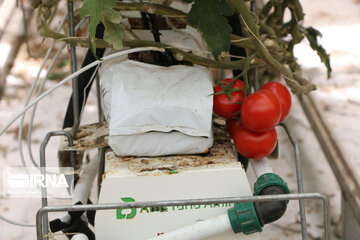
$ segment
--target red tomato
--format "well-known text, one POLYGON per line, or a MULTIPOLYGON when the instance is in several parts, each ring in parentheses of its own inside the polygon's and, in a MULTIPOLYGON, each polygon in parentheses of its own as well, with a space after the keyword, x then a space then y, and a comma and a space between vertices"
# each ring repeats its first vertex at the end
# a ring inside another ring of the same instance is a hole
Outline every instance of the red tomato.
MULTIPOLYGON (((226 94, 222 94, 214 95, 213 101, 214 101, 213 107, 213 111, 220 116, 229 119, 235 116, 239 116, 239 114, 235 114, 241 110, 241 104, 239 104, 239 102, 243 102, 244 98, 245 92, 244 90, 240 90, 240 91, 231 92, 231 101, 230 99, 226 94)), ((243 82, 239 80, 235 80, 235 81, 232 86, 231 89, 242 89, 246 88, 245 87, 243 82)), ((220 85, 218 82, 214 88, 214 93, 216 93, 220 92, 224 90, 220 85)), ((232 80, 233 79, 229 78, 221 81, 221 83, 227 86, 232 80)))
POLYGON ((287 88, 283 85, 281 83, 275 82, 269 82, 262 86, 261 89, 265 89, 269 90, 275 94, 278 98, 281 106, 282 112, 282 114, 280 118, 280 122, 284 120, 288 115, 290 111, 292 102, 291 99, 291 95, 287 88))
POLYGON ((241 122, 239 120, 232 118, 230 119, 226 119, 226 127, 230 136, 233 137, 234 133, 235 130, 237 126, 241 125, 241 122))
POLYGON ((244 101, 242 105, 241 112, 241 118, 243 126, 255 132, 261 132, 269 130, 275 127, 279 122, 281 115, 281 108, 280 103, 278 99, 271 91, 267 90, 259 90, 259 91, 249 95, 244 101))
POLYGON ((240 125, 235 129, 233 138, 235 146, 238 152, 242 155, 248 158, 255 159, 259 159, 264 158, 271 154, 275 148, 277 140, 277 136, 276 131, 274 128, 268 131, 263 132, 259 133, 251 131, 240 125))

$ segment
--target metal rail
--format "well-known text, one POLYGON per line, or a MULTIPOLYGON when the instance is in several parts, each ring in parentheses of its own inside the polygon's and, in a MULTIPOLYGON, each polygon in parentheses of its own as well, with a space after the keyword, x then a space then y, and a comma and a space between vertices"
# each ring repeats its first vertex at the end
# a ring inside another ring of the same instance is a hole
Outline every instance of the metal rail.
MULTIPOLYGON (((73 113, 74 119, 72 131, 72 135, 75 139, 80 122, 80 112, 79 105, 78 78, 76 77, 72 79, 73 95, 72 93, 73 113)), ((67 4, 68 9, 69 25, 69 36, 74 38, 75 34, 74 17, 73 5, 73 1, 68 1, 67 4)), ((76 48, 74 45, 70 45, 71 68, 72 73, 76 72, 77 70, 76 48)))
MULTIPOLYGON (((53 131, 48 133, 47 133, 45 137, 40 146, 40 161, 41 173, 44 177, 45 182, 46 180, 46 167, 45 150, 48 143, 51 137, 56 136, 66 136, 68 140, 69 144, 69 146, 73 146, 73 140, 72 136, 69 132, 63 131, 53 131)), ((47 188, 43 186, 41 188, 42 203, 42 207, 46 207, 48 203, 47 198, 47 188)), ((43 220, 44 224, 42 224, 42 227, 45 234, 48 234, 48 217, 49 216, 45 215, 43 220)), ((75 164, 76 152, 72 152, 70 156, 71 156, 71 164, 73 168, 75 168, 75 164)))
MULTIPOLYGON (((165 201, 145 202, 124 203, 102 204, 97 204, 77 206, 72 205, 64 206, 55 206, 53 207, 47 206, 46 196, 46 192, 42 192, 43 200, 43 210, 40 209, 37 215, 37 226, 38 240, 41 234, 40 239, 47 238, 48 230, 47 226, 48 226, 47 212, 56 211, 70 211, 93 210, 112 209, 119 208, 150 207, 173 206, 183 205, 202 204, 232 203, 253 202, 265 201, 288 200, 299 199, 302 232, 302 239, 308 239, 307 232, 304 199, 322 199, 324 203, 324 210, 325 232, 326 239, 330 239, 330 212, 329 201, 327 197, 319 193, 303 193, 303 181, 301 169, 301 162, 299 146, 294 136, 286 124, 282 123, 281 125, 287 134, 294 148, 296 168, 296 175, 299 194, 272 195, 262 196, 255 196, 232 198, 219 198, 184 200, 165 201), (38 215, 42 217, 38 220, 38 215), (39 229, 43 229, 40 232, 39 229)), ((54 131, 47 134, 41 146, 40 157, 40 163, 42 168, 46 167, 45 160, 45 148, 51 136, 55 136, 64 135, 68 138, 69 146, 73 146, 73 141, 72 136, 69 132, 63 131, 54 131)), ((72 164, 75 164, 75 155, 73 155, 72 164)))
MULTIPOLYGON (((253 83, 254 91, 258 91, 259 87, 258 74, 258 69, 256 66, 251 72, 253 76, 253 83)), ((255 15, 256 13, 257 3, 256 5, 256 0, 252 0, 254 1, 251 1, 250 9, 253 14, 255 15)))
POLYGON ((330 165, 341 188, 343 195, 350 206, 357 222, 360 226, 360 185, 356 170, 351 168, 349 164, 344 157, 340 148, 334 139, 331 133, 327 127, 316 105, 310 94, 299 97, 299 100, 312 128, 315 135, 330 165))
MULTIPOLYGON (((295 137, 288 127, 286 123, 280 123, 280 124, 283 128, 287 134, 290 141, 293 146, 295 155, 296 173, 298 192, 300 193, 304 193, 303 183, 302 170, 300 151, 298 143, 295 137)), ((306 220, 306 214, 304 200, 300 198, 299 202, 300 214, 301 225, 302 237, 303 240, 307 240, 308 238, 306 220)))
POLYGON ((96 84, 97 100, 98 112, 99 122, 101 122, 105 120, 104 118, 104 114, 102 108, 101 92, 100 79, 98 72, 96 75, 96 84))
POLYGON ((327 196, 319 193, 304 193, 300 194, 293 194, 271 195, 261 196, 241 197, 219 198, 194 199, 184 200, 156 201, 121 203, 92 204, 80 205, 47 206, 39 209, 36 215, 36 222, 37 240, 44 240, 43 225, 43 217, 50 212, 82 211, 97 210, 124 209, 136 208, 155 207, 153 208, 160 207, 178 206, 189 205, 199 205, 212 204, 233 203, 258 202, 272 201, 310 199, 315 199, 322 200, 324 208, 325 237, 326 240, 330 240, 330 202, 327 196))

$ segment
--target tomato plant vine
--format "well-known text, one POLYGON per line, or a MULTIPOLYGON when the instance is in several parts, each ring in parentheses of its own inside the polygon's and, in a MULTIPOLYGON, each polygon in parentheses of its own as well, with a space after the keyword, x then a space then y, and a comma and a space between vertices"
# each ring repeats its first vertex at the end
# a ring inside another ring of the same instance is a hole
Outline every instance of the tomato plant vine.
POLYGON ((33 8, 38 8, 38 29, 42 36, 56 39, 82 47, 88 47, 95 53, 96 47, 109 47, 119 50, 125 46, 129 47, 152 46, 169 49, 177 59, 186 60, 196 64, 212 67, 242 70, 243 77, 247 78, 247 70, 260 65, 262 73, 270 74, 281 74, 290 88, 295 93, 307 93, 317 88, 314 84, 302 77, 301 68, 294 55, 294 46, 304 39, 308 40, 312 49, 317 53, 327 69, 328 77, 330 77, 331 69, 329 55, 319 43, 320 32, 312 27, 303 26, 304 13, 299 0, 269 0, 257 8, 256 15, 251 12, 245 0, 183 0, 184 4, 191 5, 190 11, 187 13, 169 6, 168 1, 160 0, 125 2, 113 0, 83 0, 83 7, 75 11, 75 17, 79 19, 85 17, 89 17, 89 36, 72 37, 52 31, 49 26, 49 19, 54 8, 58 4, 58 0, 32 0, 33 8), (136 11, 170 17, 197 29, 202 35, 214 58, 205 58, 167 44, 126 37, 126 32, 131 32, 131 29, 126 28, 122 22, 122 15, 123 11, 136 11), (227 18, 235 12, 240 15, 244 36, 239 36, 232 33, 227 18), (245 48, 248 54, 246 58, 238 60, 230 60, 228 52, 231 45, 245 48), (95 39, 96 26, 101 21, 105 27, 104 39, 95 39), (290 11, 290 20, 284 21, 286 11, 290 11))

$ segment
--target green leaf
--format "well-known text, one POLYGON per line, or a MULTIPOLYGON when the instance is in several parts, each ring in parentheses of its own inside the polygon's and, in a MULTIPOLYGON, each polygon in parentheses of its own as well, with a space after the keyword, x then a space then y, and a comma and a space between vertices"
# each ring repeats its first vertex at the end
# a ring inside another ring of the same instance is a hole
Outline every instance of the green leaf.
POLYGON ((188 22, 193 25, 196 25, 198 29, 203 35, 203 36, 214 56, 216 59, 223 52, 229 51, 230 47, 230 37, 232 30, 228 23, 226 16, 230 16, 235 12, 225 1, 213 0, 195 0, 195 2, 192 6, 187 18, 188 22))
POLYGON ((232 16, 234 14, 234 10, 224 1, 216 1, 219 5, 218 11, 219 11, 221 15, 226 16, 232 16))
POLYGON ((103 12, 102 18, 102 22, 103 22, 105 27, 104 36, 104 41, 108 42, 108 43, 112 44, 113 48, 117 50, 121 50, 123 47, 122 38, 124 34, 124 27, 121 23, 122 19, 121 13, 113 10, 114 9, 109 8, 105 8, 103 12))
POLYGON ((90 47, 95 57, 96 55, 96 50, 95 39, 96 27, 99 22, 101 13, 103 8, 103 4, 102 0, 84 0, 84 4, 81 10, 81 17, 83 17, 89 15, 89 39, 90 47))
POLYGON ((116 6, 116 4, 117 0, 102 0, 104 4, 104 7, 112 8, 116 6))
POLYGON ((100 20, 101 14, 105 6, 106 7, 111 8, 115 6, 116 4, 116 0, 84 0, 84 2, 83 6, 81 10, 81 17, 87 16, 88 14, 89 18, 89 38, 90 48, 94 55, 95 57, 96 55, 96 47, 95 40, 96 28, 100 20))
POLYGON ((111 8, 105 7, 103 11, 103 13, 102 15, 109 21, 114 24, 120 24, 122 20, 122 16, 120 12, 116 11, 111 8))
POLYGON ((322 37, 322 34, 316 29, 312 27, 305 28, 305 32, 304 30, 305 35, 309 42, 312 49, 317 52, 317 53, 320 58, 321 62, 323 62, 327 69, 327 77, 330 78, 332 70, 330 62, 330 56, 326 51, 318 42, 317 37, 322 37))

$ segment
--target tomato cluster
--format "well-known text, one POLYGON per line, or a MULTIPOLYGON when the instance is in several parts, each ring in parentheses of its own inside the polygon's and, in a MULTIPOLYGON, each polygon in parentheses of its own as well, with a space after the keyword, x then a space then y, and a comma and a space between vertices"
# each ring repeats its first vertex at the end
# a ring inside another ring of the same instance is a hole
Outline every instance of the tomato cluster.
POLYGON ((266 157, 271 154, 275 147, 277 142, 277 135, 274 127, 288 116, 291 106, 291 94, 285 86, 277 82, 270 82, 262 86, 260 90, 251 94, 244 99, 245 94, 243 81, 238 80, 226 79, 218 83, 214 88, 214 112, 222 117, 226 118, 226 126, 229 133, 233 139, 236 148, 239 153, 248 158, 255 159, 260 159, 266 157))
POLYGON ((240 116, 241 104, 239 104, 243 102, 245 96, 245 92, 244 90, 245 86, 243 82, 239 80, 233 81, 232 85, 228 85, 232 82, 232 78, 228 78, 223 80, 214 87, 214 97, 213 108, 214 112, 218 114, 218 115, 227 119, 240 116))

